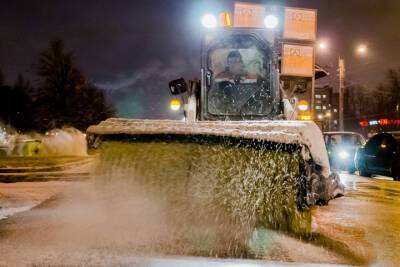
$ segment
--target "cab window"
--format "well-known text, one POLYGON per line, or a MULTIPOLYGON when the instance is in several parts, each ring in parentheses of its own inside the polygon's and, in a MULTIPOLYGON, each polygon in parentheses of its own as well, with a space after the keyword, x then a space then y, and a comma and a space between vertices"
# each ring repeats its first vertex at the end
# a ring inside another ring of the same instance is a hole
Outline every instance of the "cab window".
POLYGON ((267 115, 271 113, 273 109, 273 98, 272 91, 270 87, 270 59, 268 53, 258 46, 258 41, 251 36, 247 35, 239 35, 220 44, 210 51, 208 57, 208 67, 212 74, 213 78, 213 82, 207 94, 208 112, 214 115, 241 116, 252 115, 256 116, 267 115))

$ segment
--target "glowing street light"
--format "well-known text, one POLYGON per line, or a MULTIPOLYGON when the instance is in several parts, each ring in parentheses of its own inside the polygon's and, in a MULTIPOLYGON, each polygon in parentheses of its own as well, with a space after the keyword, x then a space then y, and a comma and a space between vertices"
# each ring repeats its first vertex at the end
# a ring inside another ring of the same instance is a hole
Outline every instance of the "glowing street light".
POLYGON ((356 51, 357 53, 361 55, 365 55, 367 53, 367 49, 368 50, 366 45, 365 44, 361 44, 357 46, 356 51))
MULTIPOLYGON (((336 50, 331 48, 325 41, 322 40, 317 43, 318 48, 322 50, 331 50, 335 51, 338 55, 338 61, 339 83, 339 130, 343 131, 344 129, 343 116, 344 110, 343 105, 344 99, 343 101, 344 95, 343 91, 344 89, 345 69, 345 61, 343 57, 340 52, 336 50)), ((356 54, 360 55, 361 56, 365 56, 368 52, 368 47, 364 44, 359 44, 356 48, 355 50, 356 54)), ((330 113, 329 112, 329 116, 328 113, 324 115, 329 118, 331 117, 330 113)))
POLYGON ((327 49, 328 47, 327 43, 323 41, 319 41, 321 42, 318 42, 318 47, 323 50, 327 49))
POLYGON ((217 19, 215 15, 211 14, 205 14, 202 18, 202 25, 206 28, 215 28, 217 25, 217 19))

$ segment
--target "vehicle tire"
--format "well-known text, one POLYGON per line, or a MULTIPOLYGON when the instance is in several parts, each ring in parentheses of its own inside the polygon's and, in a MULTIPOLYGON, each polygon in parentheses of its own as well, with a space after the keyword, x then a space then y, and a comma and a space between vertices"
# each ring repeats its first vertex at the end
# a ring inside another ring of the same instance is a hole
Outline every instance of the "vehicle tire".
POLYGON ((356 168, 352 167, 348 169, 348 173, 350 174, 354 174, 356 170, 356 168))
POLYGON ((392 165, 391 172, 391 176, 392 176, 394 181, 400 181, 400 169, 399 162, 394 162, 392 165))
POLYGON ((360 176, 369 177, 371 177, 371 173, 370 173, 366 171, 364 166, 361 166, 359 170, 359 172, 360 176))

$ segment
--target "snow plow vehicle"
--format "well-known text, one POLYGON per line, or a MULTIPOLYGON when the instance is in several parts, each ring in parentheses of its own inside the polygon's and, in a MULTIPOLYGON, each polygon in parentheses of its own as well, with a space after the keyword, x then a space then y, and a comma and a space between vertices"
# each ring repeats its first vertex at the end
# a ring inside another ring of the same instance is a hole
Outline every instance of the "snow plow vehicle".
MULTIPOLYGON (((238 225, 243 228, 258 225, 284 230, 297 231, 309 226, 309 216, 308 207, 317 204, 326 204, 331 199, 344 193, 337 174, 331 172, 327 153, 321 131, 313 121, 288 120, 294 118, 297 106, 282 93, 280 74, 280 59, 272 41, 266 37, 266 29, 223 27, 206 35, 201 54, 201 79, 187 82, 183 79, 173 80, 169 85, 172 94, 181 96, 185 104, 185 121, 163 120, 146 120, 111 118, 88 128, 87 133, 89 148, 99 151, 99 162, 96 174, 108 182, 118 178, 132 181, 149 194, 170 204, 169 209, 173 206, 187 211, 187 216, 179 216, 191 219, 193 224, 210 220, 218 225, 238 225)), ((235 228, 224 227, 224 231, 235 228)))

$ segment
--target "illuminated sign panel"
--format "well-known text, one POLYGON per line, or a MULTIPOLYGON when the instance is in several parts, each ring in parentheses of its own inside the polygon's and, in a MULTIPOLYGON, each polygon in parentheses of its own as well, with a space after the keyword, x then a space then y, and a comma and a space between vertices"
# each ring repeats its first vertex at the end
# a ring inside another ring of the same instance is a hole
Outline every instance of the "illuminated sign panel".
POLYGON ((305 9, 293 8, 285 8, 285 13, 284 30, 283 37, 287 39, 291 39, 311 41, 316 41, 316 21, 317 15, 316 10, 305 9))
POLYGON ((253 4, 247 3, 237 2, 235 3, 234 18, 234 27, 238 27, 259 28, 263 28, 263 22, 265 15, 265 8, 263 5, 253 4))
POLYGON ((282 66, 281 75, 293 76, 308 77, 313 77, 314 53, 314 48, 311 46, 284 44, 283 47, 282 66))
POLYGON ((379 125, 383 126, 392 125, 400 126, 400 120, 398 119, 393 119, 381 118, 383 119, 376 120, 364 121, 360 121, 359 124, 361 127, 374 126, 379 125))

